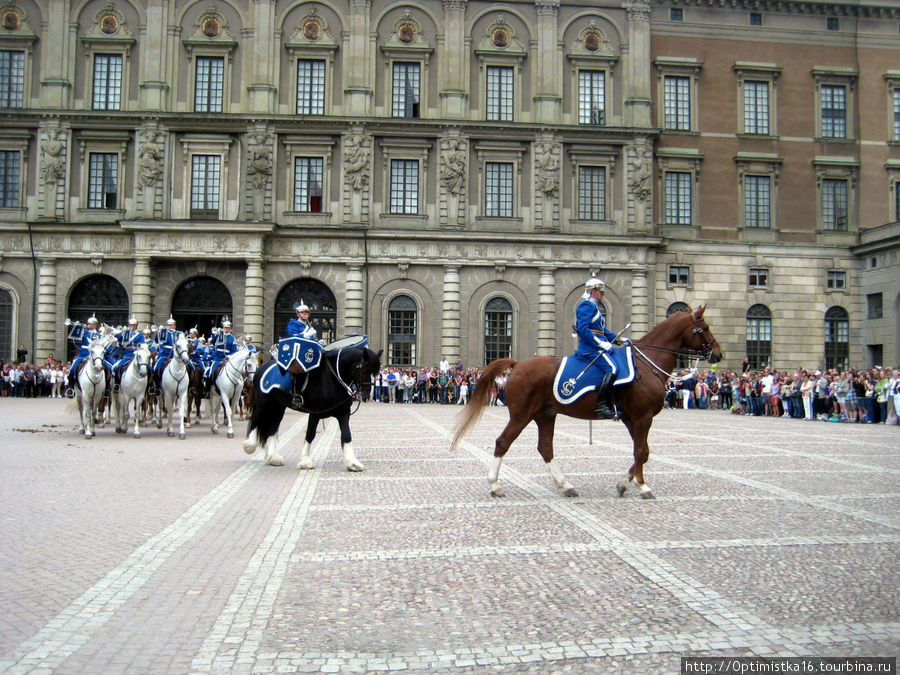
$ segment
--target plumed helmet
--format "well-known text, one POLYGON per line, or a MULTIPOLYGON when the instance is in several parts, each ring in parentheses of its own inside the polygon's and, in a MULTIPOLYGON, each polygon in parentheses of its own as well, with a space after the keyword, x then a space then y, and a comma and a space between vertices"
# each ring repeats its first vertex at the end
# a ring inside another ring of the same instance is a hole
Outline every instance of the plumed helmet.
POLYGON ((585 286, 586 291, 591 291, 595 289, 602 291, 605 289, 605 284, 602 279, 593 277, 586 281, 585 286))
POLYGON ((128 324, 129 326, 133 325, 137 325, 138 321, 135 316, 133 316, 128 319, 128 324))
POLYGON ((198 334, 198 330, 197 327, 193 327, 189 329, 189 334, 194 335, 198 334))
POLYGON ((247 342, 252 342, 253 338, 254 337, 250 334, 248 334, 244 336, 244 340, 247 342))
POLYGON ((97 318, 94 316, 92 316, 87 319, 87 325, 91 325, 92 324, 96 325, 99 323, 97 318))
POLYGON ((166 326, 174 326, 176 325, 176 321, 174 319, 172 315, 171 314, 169 318, 166 322, 166 326))
POLYGON ((143 330, 143 334, 146 335, 151 335, 152 333, 151 329, 148 327, 147 327, 143 330))
POLYGON ((226 315, 222 323, 222 327, 225 328, 230 328, 232 327, 232 323, 226 315))
POLYGON ((295 309, 297 313, 310 311, 309 306, 304 303, 302 299, 301 299, 299 304, 297 305, 295 309))

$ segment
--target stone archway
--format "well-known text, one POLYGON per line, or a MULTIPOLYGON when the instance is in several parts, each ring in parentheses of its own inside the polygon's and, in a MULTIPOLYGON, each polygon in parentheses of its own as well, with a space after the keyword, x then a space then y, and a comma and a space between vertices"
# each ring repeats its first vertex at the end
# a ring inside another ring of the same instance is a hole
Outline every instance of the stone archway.
MULTIPOLYGON (((213 327, 219 327, 226 316, 233 321, 233 302, 231 294, 225 284, 213 277, 205 276, 190 279, 182 283, 173 293, 171 313, 176 322, 178 329, 186 331, 196 325, 200 334, 209 337, 213 327)), ((239 335, 242 331, 240 327, 235 326, 234 332, 239 335)))
POLYGON ((318 338, 329 342, 335 339, 337 311, 337 305, 334 293, 323 283, 313 278, 300 278, 290 282, 282 288, 276 299, 274 317, 274 336, 276 340, 287 335, 287 322, 296 317, 295 308, 301 301, 310 307, 310 323, 317 330, 318 338))

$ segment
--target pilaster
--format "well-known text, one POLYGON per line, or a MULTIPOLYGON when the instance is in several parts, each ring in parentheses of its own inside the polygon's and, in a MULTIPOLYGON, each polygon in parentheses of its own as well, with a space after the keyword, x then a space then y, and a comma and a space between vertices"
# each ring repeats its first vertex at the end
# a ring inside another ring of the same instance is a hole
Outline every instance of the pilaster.
POLYGON ((557 330, 556 309, 557 304, 556 295, 555 267, 542 265, 539 269, 539 287, 537 329, 537 354, 541 356, 552 356, 558 352, 555 338, 557 330))
POLYGON ((350 334, 362 334, 366 333, 365 320, 365 304, 362 265, 356 264, 347 265, 345 313, 345 333, 350 334))
POLYGON ((264 291, 263 276, 263 263, 261 258, 251 258, 246 261, 247 267, 245 275, 244 317, 243 326, 244 333, 253 335, 255 340, 262 342, 263 328, 264 291))
POLYGON ((650 4, 648 0, 626 0, 622 5, 626 9, 628 42, 627 50, 623 47, 623 55, 625 63, 624 81, 625 85, 624 98, 625 125, 635 127, 651 127, 651 77, 652 67, 650 55, 650 4))
POLYGON ((347 83, 344 90, 344 114, 351 116, 368 116, 372 114, 374 65, 370 59, 371 39, 371 0, 350 0, 349 5, 348 30, 345 39, 347 47, 345 54, 344 72, 347 76, 347 83))
POLYGON ((533 53, 538 65, 535 69, 537 76, 534 99, 537 122, 547 124, 558 124, 560 120, 562 95, 559 62, 561 55, 558 44, 558 17, 560 4, 560 0, 534 0, 537 16, 537 49, 533 53))
POLYGON ((469 0, 442 0, 445 31, 443 37, 443 43, 445 58, 442 59, 442 79, 444 86, 440 93, 442 116, 446 118, 461 119, 466 117, 468 98, 467 56, 469 44, 466 38, 466 11, 469 0))
POLYGON ((650 314, 647 278, 647 272, 644 268, 632 271, 631 308, 631 330, 624 337, 641 336, 647 333, 650 328, 650 314))
POLYGON ((130 314, 136 317, 140 324, 149 324, 152 320, 152 283, 150 257, 146 256, 140 256, 134 258, 134 264, 132 284, 132 305, 130 314))
POLYGON ((449 362, 454 363, 458 362, 460 358, 460 337, 461 315, 460 290, 460 265, 445 265, 443 281, 441 356, 446 357, 449 362))
POLYGON ((59 321, 56 315, 57 307, 57 261, 55 257, 39 257, 37 300, 37 316, 35 340, 35 354, 31 355, 34 363, 41 363, 51 351, 63 359, 64 349, 57 351, 56 346, 57 329, 59 321))

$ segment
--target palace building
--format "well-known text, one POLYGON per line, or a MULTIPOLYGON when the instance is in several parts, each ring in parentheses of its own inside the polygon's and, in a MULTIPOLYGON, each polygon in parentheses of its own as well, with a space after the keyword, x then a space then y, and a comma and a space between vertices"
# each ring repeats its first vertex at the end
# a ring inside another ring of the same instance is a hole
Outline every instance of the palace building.
POLYGON ((143 325, 174 319, 207 333, 226 316, 261 346, 278 340, 300 299, 312 307, 312 322, 326 339, 364 332, 387 364, 412 367, 447 360, 477 367, 499 357, 571 353, 573 312, 588 277, 603 277, 608 326, 636 339, 672 312, 701 304, 732 368, 748 354, 754 365, 780 368, 900 365, 900 5, 894 0, 538 0, 417 0, 4 0, 0 18, 0 357, 10 360, 23 342, 35 361, 67 352, 65 318, 121 324, 133 313, 143 325))

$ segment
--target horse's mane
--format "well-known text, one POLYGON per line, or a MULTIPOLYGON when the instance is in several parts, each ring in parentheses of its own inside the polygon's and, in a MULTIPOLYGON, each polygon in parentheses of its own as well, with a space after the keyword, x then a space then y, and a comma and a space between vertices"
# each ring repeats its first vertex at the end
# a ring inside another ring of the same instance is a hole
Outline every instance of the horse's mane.
POLYGON ((658 339, 660 335, 671 330, 672 325, 681 322, 693 322, 693 318, 694 310, 690 309, 687 311, 676 311, 662 321, 653 326, 643 337, 635 341, 640 344, 648 344, 658 339))

